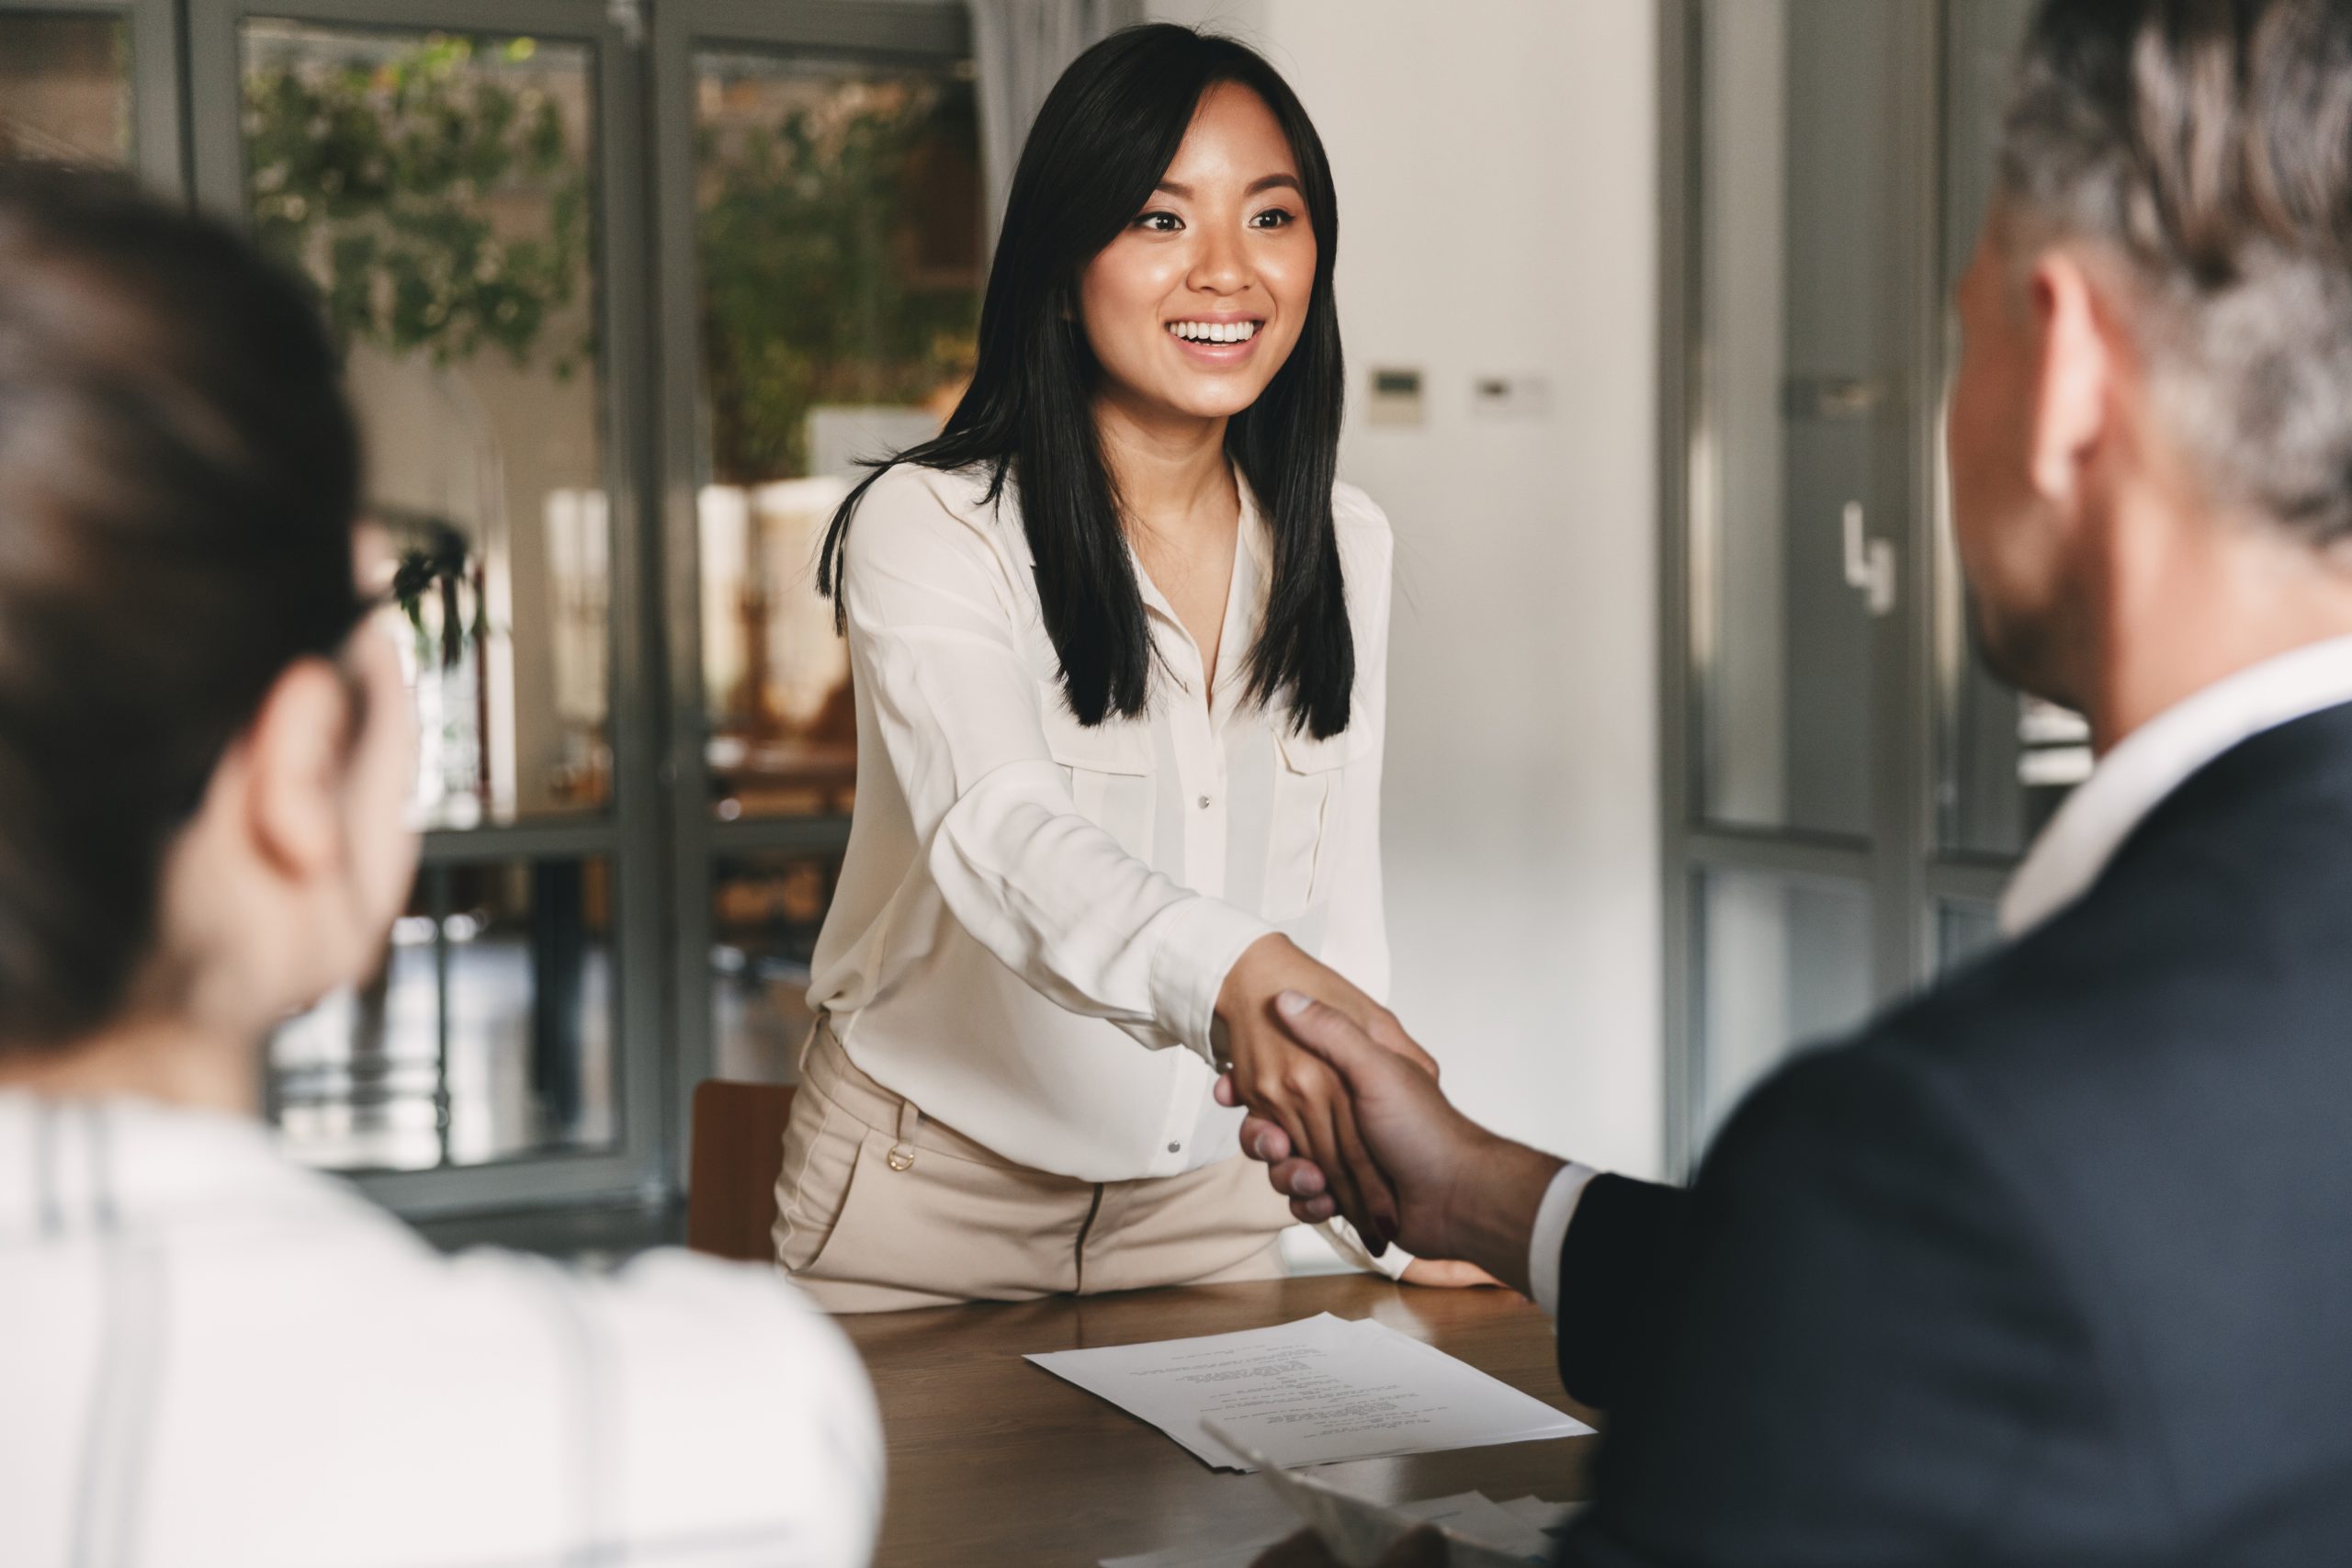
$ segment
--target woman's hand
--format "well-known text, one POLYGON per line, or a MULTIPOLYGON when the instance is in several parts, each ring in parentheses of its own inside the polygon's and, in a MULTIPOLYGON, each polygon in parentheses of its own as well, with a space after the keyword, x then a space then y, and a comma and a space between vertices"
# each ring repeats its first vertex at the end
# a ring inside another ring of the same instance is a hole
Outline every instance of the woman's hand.
POLYGON ((1253 998, 1270 1000, 1285 989, 1297 991, 1339 1010, 1378 1044, 1419 1066, 1434 1079, 1441 1076, 1437 1062, 1408 1035, 1395 1015, 1338 973, 1303 952, 1285 937, 1276 934, 1262 938, 1247 949, 1227 975, 1217 1010, 1219 1021, 1225 1021, 1227 1003, 1235 999, 1237 984, 1253 998))
POLYGON ((1272 934, 1252 944, 1227 975, 1216 1011, 1232 1099, 1278 1126, 1329 1178, 1331 1196, 1375 1256, 1394 1238, 1398 1207, 1387 1179, 1364 1149, 1345 1089, 1329 1066, 1294 1042, 1274 1015, 1273 999, 1288 989, 1316 998, 1346 1015, 1376 1042, 1436 1077, 1436 1065, 1404 1032, 1391 1014, 1334 972, 1306 954, 1285 938, 1272 934))

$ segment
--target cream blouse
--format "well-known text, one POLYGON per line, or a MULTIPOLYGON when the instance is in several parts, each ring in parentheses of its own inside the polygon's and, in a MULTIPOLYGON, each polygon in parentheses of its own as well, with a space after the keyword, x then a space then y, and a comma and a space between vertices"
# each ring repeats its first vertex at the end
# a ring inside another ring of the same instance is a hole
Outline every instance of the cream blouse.
POLYGON ((856 811, 842 876, 815 953, 811 998, 859 1067, 947 1124, 1022 1165, 1092 1182, 1187 1172, 1237 1153, 1240 1112, 1215 1105, 1208 1043, 1215 1004, 1227 970, 1249 944, 1278 930, 1377 998, 1389 983, 1378 837, 1392 537, 1384 514, 1354 487, 1338 486, 1333 500, 1358 671, 1348 730, 1323 740, 1305 737, 1245 696, 1247 657, 1259 636, 1271 545, 1247 486, 1230 594, 1214 673, 1165 599, 1138 568, 1157 661, 1148 714, 1086 728, 1067 710, 1012 485, 989 507, 980 469, 950 474, 901 465, 872 486, 847 537, 845 600, 860 746, 856 811))

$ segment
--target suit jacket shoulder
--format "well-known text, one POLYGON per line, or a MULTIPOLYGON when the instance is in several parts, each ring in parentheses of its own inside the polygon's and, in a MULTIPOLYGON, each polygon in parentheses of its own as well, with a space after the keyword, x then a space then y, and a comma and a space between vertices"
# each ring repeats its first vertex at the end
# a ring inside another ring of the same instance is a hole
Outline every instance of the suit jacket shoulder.
POLYGON ((2158 807, 2076 906, 1842 1045, 1801 1058, 1752 1096, 1717 1141, 1686 1204, 1687 1244, 1645 1307, 1663 1319, 1655 1357, 1632 1367, 1601 1461, 1600 1498, 1578 1539, 1583 1561, 2318 1562, 2352 1558, 2352 707, 2268 731, 2215 761, 2158 807))

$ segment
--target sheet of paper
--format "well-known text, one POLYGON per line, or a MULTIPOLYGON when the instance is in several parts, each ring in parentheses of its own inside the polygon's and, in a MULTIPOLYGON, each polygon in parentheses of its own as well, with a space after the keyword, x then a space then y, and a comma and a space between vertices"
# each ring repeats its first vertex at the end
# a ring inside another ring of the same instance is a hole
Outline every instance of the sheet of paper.
POLYGON ((1582 1502, 1555 1503, 1531 1495, 1526 1497, 1498 1502, 1498 1506, 1549 1535, 1562 1531, 1584 1506, 1582 1502))
POLYGON ((1291 1467, 1575 1436, 1592 1428, 1442 1352, 1371 1320, 1348 1321, 1325 1314, 1288 1325, 1198 1338, 1033 1355, 1028 1360, 1155 1425, 1214 1468, 1252 1469, 1204 1432, 1203 1420, 1216 1420, 1275 1466, 1291 1467))
POLYGON ((1404 1505, 1385 1506, 1361 1497, 1320 1478, 1279 1468, 1221 1424, 1210 1420, 1204 1427, 1213 1439, 1236 1452, 1316 1531, 1334 1557, 1349 1568, 1373 1568, 1396 1542, 1418 1525, 1435 1525, 1449 1538, 1451 1568, 1522 1568, 1527 1562, 1549 1560, 1550 1540, 1476 1491, 1404 1505))
POLYGON ((1555 1542, 1541 1529, 1476 1491, 1451 1497, 1396 1505, 1394 1511, 1417 1524, 1435 1525, 1455 1541, 1449 1568, 1467 1568, 1474 1559, 1464 1554, 1463 1548, 1467 1545, 1514 1563, 1548 1562, 1555 1542))

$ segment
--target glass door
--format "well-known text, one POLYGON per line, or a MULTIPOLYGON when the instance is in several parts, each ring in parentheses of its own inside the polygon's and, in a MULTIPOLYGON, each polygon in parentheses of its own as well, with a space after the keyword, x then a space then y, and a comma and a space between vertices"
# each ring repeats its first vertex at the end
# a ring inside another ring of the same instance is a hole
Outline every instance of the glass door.
POLYGON ((2032 0, 1686 0, 1663 9, 1666 256, 1662 491, 1669 1161, 1686 1169, 1754 1080, 1805 1042, 1834 1035, 1995 939, 1995 908, 2010 863, 2089 760, 2077 720, 2009 692, 1974 660, 1949 536, 1940 416, 1954 344, 1949 293, 1975 241, 2013 53, 2032 0))
POLYGON ((1906 631, 1922 597, 1907 533, 1927 489, 1916 430, 1924 371, 1916 323, 1924 276, 1917 248, 1934 48, 1926 7, 1881 0, 1704 0, 1683 8, 1668 36, 1681 61, 1684 107, 1672 153, 1681 173, 1679 302, 1673 423, 1684 435, 1670 479, 1679 525, 1670 528, 1669 862, 1676 1078, 1670 1089, 1669 1157, 1687 1164, 1747 1088, 1796 1042, 1845 1029, 1907 978, 1901 798, 1885 761, 1903 731, 1906 631))
POLYGON ((661 9, 655 40, 665 342, 683 350, 665 358, 665 527, 675 795, 677 1102, 703 1077, 789 1082, 808 1029, 809 960, 845 852, 856 776, 856 729, 846 649, 815 586, 816 553, 833 511, 874 458, 935 435, 970 374, 983 273, 981 180, 968 26, 960 5, 829 10, 686 0, 661 9))
POLYGON ((808 962, 848 840, 856 737, 844 652, 813 586, 813 547, 865 459, 933 434, 969 373, 984 267, 982 193, 968 19, 962 0, 673 0, 657 10, 626 0, 0 0, 0 152, 135 167, 158 188, 199 200, 309 279, 343 355, 369 457, 365 523, 380 539, 422 749, 411 809, 424 836, 422 874, 377 976, 285 1025, 271 1043, 263 1095, 286 1150, 413 1214, 673 1195, 684 1165, 687 1089, 705 1076, 787 1079, 808 1025, 808 962))
POLYGON ((653 750, 658 741, 639 556, 648 284, 636 229, 635 59, 624 17, 552 0, 259 0, 203 7, 190 45, 198 197, 312 281, 345 360, 369 458, 365 518, 396 564, 389 587, 423 743, 412 808, 424 832, 423 874, 378 976, 283 1027, 270 1050, 266 1097, 293 1157, 356 1175, 380 1197, 411 1213, 659 1190, 663 1125, 660 815, 653 750))
POLYGON ((172 0, 0 0, 0 159, 32 158, 133 170, 153 188, 175 197, 185 195, 186 178, 180 127, 179 17, 172 0))

